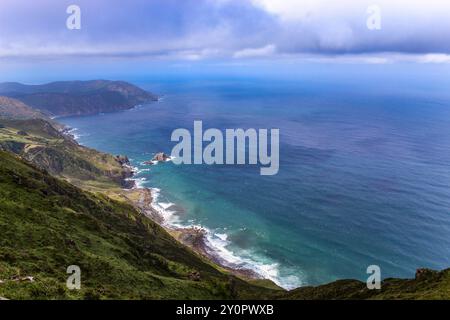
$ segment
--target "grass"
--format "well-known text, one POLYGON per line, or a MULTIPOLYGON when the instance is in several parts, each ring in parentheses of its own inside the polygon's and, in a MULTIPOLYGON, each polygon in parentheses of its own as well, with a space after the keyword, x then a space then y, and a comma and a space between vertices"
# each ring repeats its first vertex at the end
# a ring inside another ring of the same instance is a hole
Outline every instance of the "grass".
POLYGON ((125 203, 116 201, 104 196, 92 194, 55 178, 6 152, 0 152, 0 278, 3 282, 0 286, 0 296, 12 299, 78 299, 91 298, 114 299, 207 299, 261 298, 275 291, 253 285, 218 270, 215 266, 173 239, 166 231, 125 203), (82 290, 70 291, 64 286, 67 278, 66 269, 70 265, 79 265, 82 271, 82 290), (34 276, 35 282, 10 280, 15 276, 34 276), (194 272, 200 272, 201 281, 191 281, 189 275, 194 272))

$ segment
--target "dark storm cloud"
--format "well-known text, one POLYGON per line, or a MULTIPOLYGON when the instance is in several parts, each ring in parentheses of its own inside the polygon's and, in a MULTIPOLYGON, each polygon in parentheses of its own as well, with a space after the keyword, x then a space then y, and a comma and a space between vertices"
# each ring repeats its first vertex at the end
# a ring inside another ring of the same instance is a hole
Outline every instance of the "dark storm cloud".
POLYGON ((406 54, 450 53, 450 6, 447 1, 436 0, 424 1, 390 1, 378 0, 382 15, 382 30, 372 31, 366 27, 367 14, 366 9, 373 1, 345 0, 334 3, 328 1, 266 0, 134 0, 127 1, 109 0, 88 1, 40 0, 31 2, 23 0, 3 0, 0 4, 0 57, 6 58, 29 57, 78 56, 154 57, 195 60, 213 58, 244 58, 307 54, 331 55, 381 53, 390 52, 406 54), (70 4, 80 5, 82 12, 82 30, 69 30, 65 27, 66 9, 70 4))

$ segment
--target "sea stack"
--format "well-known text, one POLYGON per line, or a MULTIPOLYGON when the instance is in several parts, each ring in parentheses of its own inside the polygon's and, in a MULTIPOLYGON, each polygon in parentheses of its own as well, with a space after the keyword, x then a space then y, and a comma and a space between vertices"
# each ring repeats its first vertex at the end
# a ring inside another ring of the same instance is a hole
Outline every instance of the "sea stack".
POLYGON ((164 161, 162 162, 169 160, 170 158, 171 157, 166 154, 162 152, 157 153, 153 158, 152 161, 159 161, 157 162, 164 161))

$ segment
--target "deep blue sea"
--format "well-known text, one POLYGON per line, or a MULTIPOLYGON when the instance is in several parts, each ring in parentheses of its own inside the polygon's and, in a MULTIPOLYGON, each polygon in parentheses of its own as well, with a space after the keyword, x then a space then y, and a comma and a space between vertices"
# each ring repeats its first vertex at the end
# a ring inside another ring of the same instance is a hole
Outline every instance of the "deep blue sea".
POLYGON ((370 265, 380 265, 382 277, 413 277, 416 268, 423 267, 439 269, 450 267, 450 75, 423 68, 416 71, 406 68, 392 71, 389 67, 375 67, 358 71, 321 71, 291 76, 155 77, 130 81, 161 96, 160 101, 122 112, 59 119, 74 129, 80 143, 106 152, 128 155, 138 170, 139 184, 160 189, 155 194, 158 204, 173 224, 201 226, 208 229, 208 243, 229 262, 254 270, 287 288, 303 285, 316 285, 344 278, 367 279, 366 269, 370 265), (170 162, 149 166, 142 164, 158 151, 170 152, 175 143, 170 141, 171 132, 177 128, 192 129, 194 120, 202 120, 204 128, 280 128, 280 170, 276 176, 259 176, 259 166, 193 165, 176 165, 170 162))

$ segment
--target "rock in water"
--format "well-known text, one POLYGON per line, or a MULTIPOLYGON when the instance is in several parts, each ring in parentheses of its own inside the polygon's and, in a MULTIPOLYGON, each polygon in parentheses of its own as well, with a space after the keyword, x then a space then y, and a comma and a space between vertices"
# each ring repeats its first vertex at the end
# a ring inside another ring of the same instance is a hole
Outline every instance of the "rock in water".
POLYGON ((164 153, 162 152, 160 152, 156 154, 152 160, 153 161, 166 161, 171 158, 170 157, 164 153))

